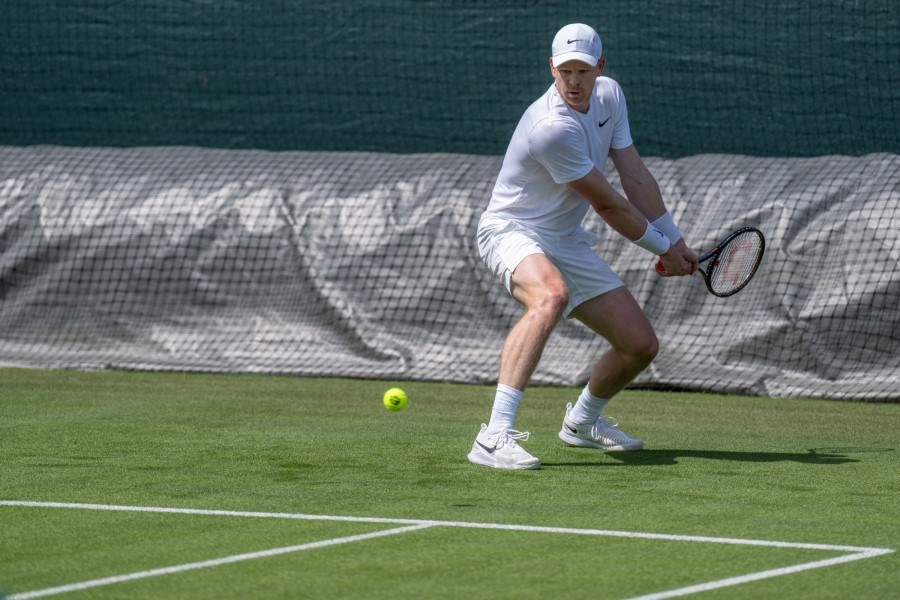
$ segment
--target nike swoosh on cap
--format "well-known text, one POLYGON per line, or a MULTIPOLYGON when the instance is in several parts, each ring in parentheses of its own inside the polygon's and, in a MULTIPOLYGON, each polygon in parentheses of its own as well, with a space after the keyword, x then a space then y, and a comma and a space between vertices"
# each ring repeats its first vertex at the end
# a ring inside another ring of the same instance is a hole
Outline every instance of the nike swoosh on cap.
POLYGON ((575 39, 570 39, 572 40, 567 40, 567 44, 572 44, 578 41, 583 41, 585 40, 575 39))

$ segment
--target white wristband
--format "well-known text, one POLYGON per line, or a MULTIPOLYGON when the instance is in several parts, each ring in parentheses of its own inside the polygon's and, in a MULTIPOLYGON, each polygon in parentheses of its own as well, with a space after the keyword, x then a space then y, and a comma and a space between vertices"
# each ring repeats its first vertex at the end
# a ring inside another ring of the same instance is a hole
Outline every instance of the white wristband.
POLYGON ((655 228, 663 232, 670 240, 674 244, 682 238, 682 234, 675 224, 672 217, 668 211, 666 212, 656 220, 651 223, 655 228))
POLYGON ((640 239, 633 241, 636 245, 657 255, 661 255, 668 251, 671 245, 671 241, 663 232, 656 228, 648 222, 646 232, 640 239))

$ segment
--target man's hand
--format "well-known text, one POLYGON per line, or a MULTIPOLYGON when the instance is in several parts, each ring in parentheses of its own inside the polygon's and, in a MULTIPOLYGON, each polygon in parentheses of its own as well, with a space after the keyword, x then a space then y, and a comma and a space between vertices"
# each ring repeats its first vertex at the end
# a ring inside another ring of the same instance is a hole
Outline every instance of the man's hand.
POLYGON ((686 244, 683 238, 672 245, 666 253, 660 255, 656 270, 659 275, 664 277, 690 275, 696 272, 699 267, 698 257, 686 244), (658 267, 662 265, 662 270, 658 267))

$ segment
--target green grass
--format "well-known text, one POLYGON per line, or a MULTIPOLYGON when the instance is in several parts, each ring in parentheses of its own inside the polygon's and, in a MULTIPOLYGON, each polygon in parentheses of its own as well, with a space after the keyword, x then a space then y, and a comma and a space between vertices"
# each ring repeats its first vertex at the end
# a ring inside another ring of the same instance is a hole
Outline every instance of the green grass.
MULTIPOLYGON (((493 390, 482 386, 259 376, 50 371, 0 368, 0 500, 188 508, 504 524, 736 538, 900 549, 900 405, 628 391, 608 406, 628 432, 645 440, 649 449, 638 453, 606 453, 565 447, 556 437, 565 404, 577 395, 574 389, 534 388, 527 393, 516 426, 533 434, 525 447, 543 461, 540 471, 506 472, 472 466, 465 458, 480 423, 488 417, 493 390), (381 392, 397 383, 408 392, 411 406, 399 414, 381 407, 381 392)), ((591 595, 626 598, 840 556, 842 552, 522 531, 437 526, 405 533, 66 593, 71 598, 215 598, 248 596, 274 598, 558 598, 591 595)), ((0 506, 0 588, 11 594, 169 566, 392 529, 398 524, 0 506)), ((895 553, 701 593, 703 598, 893 598, 900 595, 900 557, 895 553)))

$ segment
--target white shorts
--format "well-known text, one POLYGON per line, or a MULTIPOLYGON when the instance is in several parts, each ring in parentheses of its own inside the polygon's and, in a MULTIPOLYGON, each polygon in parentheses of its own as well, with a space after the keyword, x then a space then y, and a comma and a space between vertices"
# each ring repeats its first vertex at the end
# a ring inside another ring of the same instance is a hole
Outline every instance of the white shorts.
POLYGON ((508 291, 510 291, 511 275, 523 259, 532 254, 541 254, 547 257, 560 272, 568 290, 569 300, 563 316, 568 318, 573 310, 582 303, 624 285, 606 262, 601 259, 593 249, 597 242, 596 235, 581 229, 573 235, 559 236, 550 236, 539 234, 515 222, 503 220, 492 216, 480 219, 477 235, 480 256, 485 264, 497 278, 501 280, 508 291))

